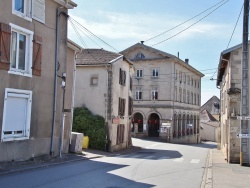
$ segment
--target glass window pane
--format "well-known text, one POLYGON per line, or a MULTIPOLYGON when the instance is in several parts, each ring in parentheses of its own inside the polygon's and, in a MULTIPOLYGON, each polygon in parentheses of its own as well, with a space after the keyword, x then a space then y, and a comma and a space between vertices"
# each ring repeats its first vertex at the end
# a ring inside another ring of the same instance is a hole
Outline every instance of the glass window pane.
POLYGON ((24 0, 15 0, 15 10, 20 12, 23 13, 24 13, 24 0))
POLYGON ((26 43, 26 36, 21 34, 19 34, 19 56, 18 69, 23 70, 25 70, 25 59, 26 43))
POLYGON ((17 34, 16 32, 12 32, 12 37, 11 52, 11 68, 16 68, 16 60, 17 46, 17 34))

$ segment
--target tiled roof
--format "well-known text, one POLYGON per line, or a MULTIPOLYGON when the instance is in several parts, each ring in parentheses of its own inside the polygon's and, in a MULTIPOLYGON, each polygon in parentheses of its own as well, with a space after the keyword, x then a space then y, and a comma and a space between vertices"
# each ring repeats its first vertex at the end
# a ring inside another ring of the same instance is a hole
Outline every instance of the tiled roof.
POLYGON ((219 122, 205 109, 202 111, 201 112, 200 118, 202 122, 203 121, 204 123, 204 121, 207 122, 219 122))
POLYGON ((107 51, 103 49, 84 49, 81 53, 77 55, 76 64, 79 65, 95 65, 106 64, 120 57, 122 57, 122 55, 114 52, 107 51))

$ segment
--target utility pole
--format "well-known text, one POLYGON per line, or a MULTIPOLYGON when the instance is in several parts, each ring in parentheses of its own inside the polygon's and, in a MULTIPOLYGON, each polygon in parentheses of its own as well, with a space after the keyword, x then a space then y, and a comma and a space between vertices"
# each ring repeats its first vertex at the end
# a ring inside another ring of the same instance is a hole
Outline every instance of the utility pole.
MULTIPOLYGON (((242 52, 242 80, 241 84, 242 86, 241 95, 241 116, 249 116, 249 87, 250 77, 248 65, 248 42, 249 12, 249 0, 244 0, 244 5, 243 26, 243 31, 242 52)), ((240 151, 241 149, 240 158, 240 164, 243 165, 249 165, 250 163, 250 148, 249 150, 250 142, 250 138, 241 138, 241 144, 240 151)), ((250 129, 249 128, 249 121, 247 120, 241 120, 241 134, 248 134, 250 129)))

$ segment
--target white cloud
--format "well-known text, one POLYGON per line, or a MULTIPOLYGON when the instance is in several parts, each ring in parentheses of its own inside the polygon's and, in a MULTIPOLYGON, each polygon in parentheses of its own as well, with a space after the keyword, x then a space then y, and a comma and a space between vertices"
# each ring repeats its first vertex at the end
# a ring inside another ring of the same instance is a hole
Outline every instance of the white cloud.
MULTIPOLYGON (((110 39, 126 39, 130 40, 137 41, 148 39, 158 34, 183 22, 186 18, 179 19, 174 17, 170 15, 146 14, 142 13, 128 14, 113 12, 95 12, 95 18, 101 18, 89 21, 83 17, 72 15, 71 16, 76 20, 98 36, 110 39)), ((196 37, 201 34, 205 37, 221 37, 226 34, 223 32, 229 27, 226 25, 209 23, 205 23, 203 21, 185 31, 178 35, 178 39, 182 39, 182 40, 196 37)), ((158 38, 157 41, 163 40, 177 33, 191 25, 194 21, 185 24, 158 38)), ((68 32, 72 33, 72 30, 68 32)))

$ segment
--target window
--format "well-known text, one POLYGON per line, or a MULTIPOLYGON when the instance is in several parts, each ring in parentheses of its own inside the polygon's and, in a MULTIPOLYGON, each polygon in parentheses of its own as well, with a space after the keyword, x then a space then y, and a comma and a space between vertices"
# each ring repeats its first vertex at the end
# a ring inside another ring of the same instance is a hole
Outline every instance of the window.
POLYGON ((124 116, 125 114, 126 100, 127 99, 119 98, 118 114, 120 116, 124 116))
POLYGON ((29 21, 32 21, 32 18, 40 22, 45 23, 45 0, 12 0, 12 13, 29 21))
POLYGON ((196 89, 196 80, 194 80, 194 86, 196 89))
POLYGON ((199 81, 197 81, 197 88, 199 88, 199 81))
POLYGON ((180 70, 179 75, 179 80, 181 84, 182 81, 182 72, 180 70))
POLYGON ((125 71, 120 68, 119 80, 119 84, 125 86, 126 84, 126 71, 125 71))
POLYGON ((139 68, 136 72, 136 77, 138 78, 142 78, 142 70, 140 69, 139 68))
POLYGON ((32 63, 32 55, 33 43, 32 45, 33 32, 15 25, 14 24, 10 24, 12 29, 11 46, 11 62, 10 69, 9 73, 22 75, 27 76, 31 76, 32 70, 31 71, 32 63))
POLYGON ((193 78, 191 76, 191 84, 193 87, 193 78))
POLYGON ((190 101, 190 94, 188 90, 187 92, 187 102, 189 105, 190 101))
POLYGON ((190 76, 187 76, 187 84, 190 85, 190 76))
POLYGON ((128 115, 131 116, 133 112, 133 100, 129 95, 129 104, 128 115))
POLYGON ((178 74, 178 70, 176 70, 175 75, 175 80, 177 80, 178 76, 177 78, 178 74))
POLYGON ((193 104, 193 93, 191 93, 191 97, 190 104, 193 104))
POLYGON ((152 77, 158 77, 158 69, 153 69, 152 72, 152 77))
POLYGON ((152 90, 151 95, 151 99, 154 100, 158 100, 158 94, 157 87, 153 87, 152 90))
POLYGON ((177 101, 177 86, 175 86, 175 101, 177 101))
POLYGON ((196 99, 197 101, 196 95, 195 93, 194 96, 194 105, 196 105, 196 99))
POLYGON ((181 101, 182 99, 182 88, 179 88, 179 102, 183 102, 181 101))
POLYGON ((90 81, 90 85, 93 86, 97 86, 98 84, 98 76, 91 76, 90 81))
POLYGON ((186 100, 186 90, 184 88, 183 93, 183 101, 185 104, 186 100))
POLYGON ((186 83, 186 74, 184 74, 184 83, 186 83))
POLYGON ((142 94, 141 87, 136 87, 135 96, 136 101, 137 100, 141 100, 142 98, 142 94))
POLYGON ((137 55, 136 53, 135 59, 145 59, 145 55, 142 53, 138 53, 137 55))
POLYGON ((125 125, 121 124, 120 124, 118 125, 117 126, 117 144, 119 144, 124 142, 124 135, 125 129, 125 125))
POLYGON ((198 98, 200 98, 198 94, 197 97, 197 105, 200 105, 200 99, 198 98))
POLYGON ((3 120, 1 136, 1 141, 5 141, 20 140, 29 139, 30 133, 30 125, 31 113, 32 95, 32 91, 22 90, 13 89, 9 88, 6 88, 5 91, 4 109, 3 114, 3 120))

